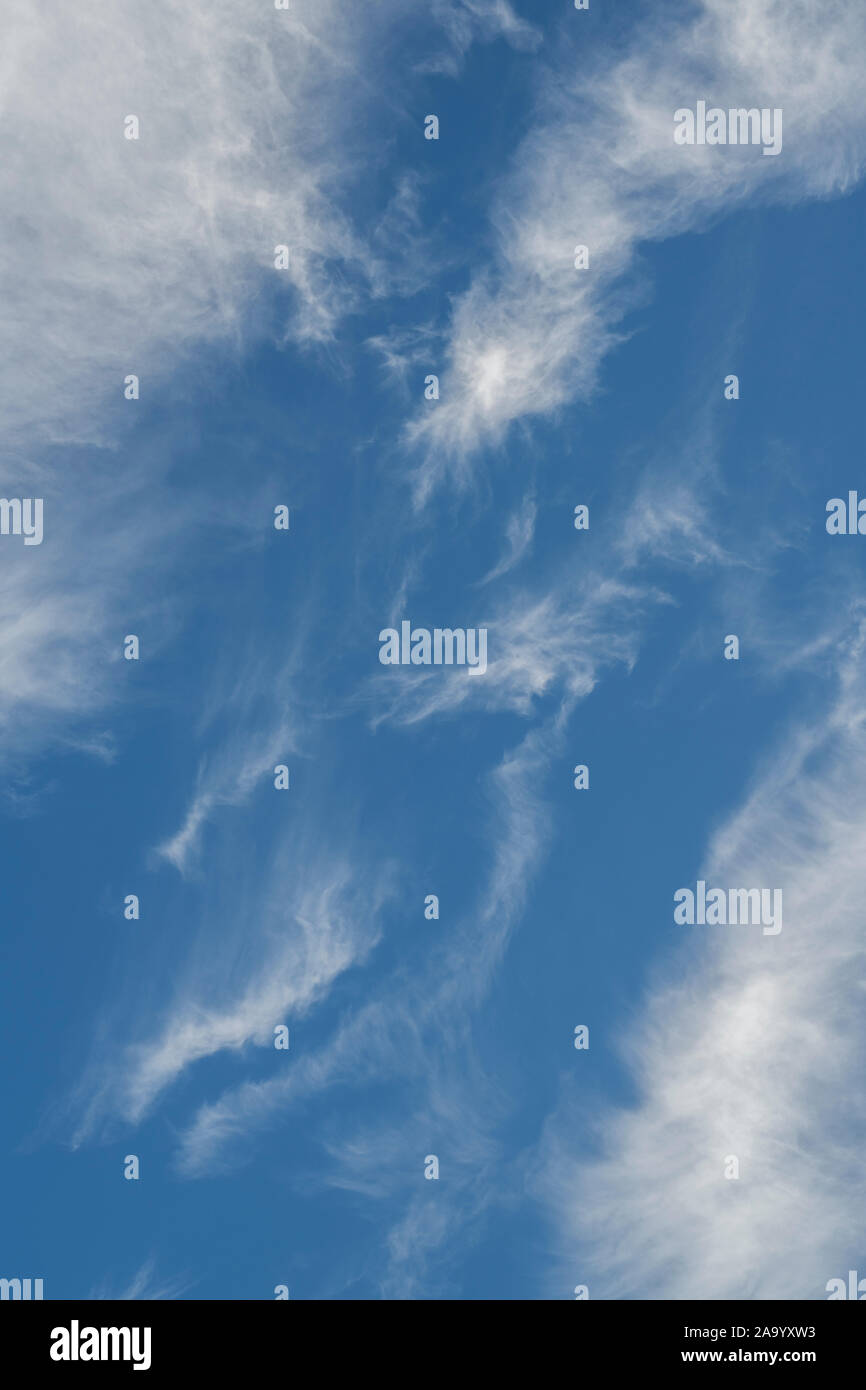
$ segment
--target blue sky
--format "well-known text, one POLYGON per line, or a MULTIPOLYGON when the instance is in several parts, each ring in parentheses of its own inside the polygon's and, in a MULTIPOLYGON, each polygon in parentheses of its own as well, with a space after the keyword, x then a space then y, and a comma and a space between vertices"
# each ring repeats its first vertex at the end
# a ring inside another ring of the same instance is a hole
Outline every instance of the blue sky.
POLYGON ((4 282, 4 497, 44 497, 43 544, 1 536, 4 876, 4 1277, 43 1277, 46 1298, 272 1299, 444 1299, 643 1298, 824 1298, 827 1280, 865 1267, 863 1112, 864 566, 859 537, 826 534, 826 501, 865 486, 859 461, 866 101, 859 76, 866 18, 855 0, 821 7, 753 0, 658 6, 443 0, 433 6, 243 3, 106 5, 47 20, 13 3, 0 271, 4 282), (676 147, 672 112, 700 101, 784 110, 784 149, 676 147), (381 666, 378 633, 406 618, 419 627, 487 628, 488 670, 381 666), (698 881, 783 890, 784 927, 675 925, 672 894, 698 881), (141 399, 123 399, 125 374, 140 375, 141 399), (122 659, 128 633, 140 636, 140 661, 122 659), (126 113, 140 116, 139 140, 123 139, 126 113), (590 790, 573 789, 577 763, 590 766, 590 790), (590 269, 573 268, 575 244, 590 246, 590 269), (277 504, 291 507, 290 530, 273 529, 277 504), (576 504, 590 506, 590 529, 573 529, 576 504), (129 893, 141 897, 140 921, 123 919, 129 893), (274 790, 275 765, 289 766, 290 790, 274 790), (440 920, 424 919, 425 895, 439 895, 440 920))

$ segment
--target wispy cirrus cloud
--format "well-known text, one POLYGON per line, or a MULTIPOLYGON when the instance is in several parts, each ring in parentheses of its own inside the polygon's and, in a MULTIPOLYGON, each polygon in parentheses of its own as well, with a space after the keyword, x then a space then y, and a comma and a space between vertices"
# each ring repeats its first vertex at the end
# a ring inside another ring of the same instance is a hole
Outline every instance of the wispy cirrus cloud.
POLYGON ((408 422, 405 439, 420 455, 414 490, 419 506, 446 479, 461 487, 471 478, 478 449, 499 444, 510 425, 520 419, 553 414, 569 402, 594 392, 602 359, 619 340, 621 318, 643 292, 634 275, 639 245, 707 226, 712 219, 753 199, 790 201, 844 194, 860 179, 866 154, 866 102, 858 69, 866 35, 866 16, 856 0, 839 0, 817 12, 808 4, 775 0, 704 0, 683 19, 647 15, 620 56, 603 56, 588 75, 586 51, 574 59, 580 36, 562 26, 564 57, 553 61, 540 84, 535 123, 518 149, 490 214, 494 255, 453 305, 438 408, 408 422), (677 146, 673 139, 673 112, 702 98, 722 107, 758 106, 784 109, 784 142, 781 157, 767 159, 753 146, 677 146), (574 253, 577 245, 589 247, 589 268, 575 270, 574 253))
MULTIPOLYGON (((290 1074, 272 1081, 247 1083, 202 1106, 182 1138, 178 1161, 183 1172, 193 1176, 231 1158, 237 1145, 273 1122, 274 1117, 297 1100, 347 1082, 428 1073, 431 1060, 423 1038, 436 1037, 436 1047, 454 1060, 451 1090, 465 1073, 465 1045, 473 1011, 485 997, 511 935, 520 920, 529 883, 549 844, 550 814, 542 792, 555 760, 562 757, 570 715, 611 663, 633 662, 642 613, 659 598, 654 592, 611 585, 606 595, 610 609, 599 608, 598 586, 588 584, 580 602, 572 595, 571 625, 561 632, 565 602, 537 599, 531 606, 532 621, 517 622, 523 602, 516 598, 510 624, 514 639, 511 661, 506 663, 484 709, 506 708, 525 713, 534 691, 546 690, 553 705, 499 761, 486 777, 486 796, 491 808, 488 842, 489 862, 478 903, 449 938, 434 949, 429 967, 411 977, 401 969, 376 982, 372 998, 343 1022, 327 1046, 314 1056, 298 1059, 290 1074), (538 647, 545 653, 546 677, 540 684, 526 674, 538 667, 538 647), (527 649, 520 658, 521 636, 527 649)), ((429 699, 411 711, 413 722, 438 718, 452 710, 455 701, 429 699)))
POLYGON ((662 590, 623 583, 603 573, 591 572, 577 581, 561 574, 559 583, 540 592, 518 591, 497 601, 489 618, 480 616, 474 626, 487 628, 487 671, 482 675, 472 674, 466 666, 390 667, 371 678, 369 697, 374 706, 373 727, 387 721, 406 726, 464 709, 505 710, 528 716, 537 700, 563 680, 574 699, 587 695, 597 682, 602 649, 609 662, 630 661, 636 648, 631 618, 635 612, 667 600, 662 590))
MULTIPOLYGON (((499 254, 456 305, 442 399, 408 435, 425 460, 416 482, 420 502, 445 478, 467 479, 478 451, 523 416, 551 412, 593 387, 601 357, 617 340, 638 243, 701 224, 749 195, 821 196, 859 175, 862 102, 845 48, 862 36, 858 12, 837 4, 819 25, 798 5, 789 24, 778 5, 705 4, 696 21, 646 30, 640 44, 579 87, 559 73, 494 211, 499 254), (674 149, 671 112, 710 83, 714 99, 782 102, 853 103, 853 140, 820 168, 815 112, 786 114, 785 160, 762 160, 758 151, 674 149), (592 270, 574 271, 571 248, 579 240, 592 246, 592 270), (684 69, 667 56, 668 39, 683 40, 684 69), (812 47, 813 85, 798 47, 812 47), (777 45, 755 62, 751 44, 777 45)), ((610 568, 519 591, 513 573, 533 544, 535 503, 525 499, 508 522, 506 554, 470 592, 489 615, 489 668, 482 680, 448 669, 379 672, 361 691, 374 723, 402 732, 443 717, 505 714, 536 721, 491 766, 483 785, 491 810, 481 888, 448 940, 418 973, 401 964, 373 983, 363 1003, 342 1013, 326 1043, 274 1079, 250 1079, 201 1104, 181 1134, 177 1166, 190 1177, 220 1169, 295 1102, 350 1084, 406 1080, 416 1091, 405 1131, 357 1129, 346 1144, 324 1143, 332 1165, 322 1180, 376 1196, 382 1151, 403 1164, 429 1132, 446 1136, 455 1196, 446 1211, 407 1186, 405 1210, 386 1240, 380 1285, 387 1297, 423 1292, 426 1264, 489 1200, 483 1177, 496 1149, 490 1130, 504 1106, 471 1063, 472 1013, 489 991, 553 835, 544 782, 565 752, 570 717, 612 665, 633 666, 647 612, 668 598, 615 568, 661 558, 692 567, 730 569, 729 550, 709 538, 706 515, 690 485, 666 492, 664 512, 642 493, 610 568)), ((338 323, 367 295, 409 291, 419 282, 411 251, 420 229, 415 185, 404 180, 372 239, 338 212, 347 169, 342 83, 358 77, 374 43, 356 15, 342 31, 331 5, 308 11, 292 11, 292 49, 255 47, 262 11, 238 6, 235 50, 185 15, 170 32, 179 53, 208 58, 209 75, 198 99, 216 102, 216 127, 193 123, 205 167, 186 186, 193 150, 181 130, 174 164, 157 170, 152 148, 140 147, 154 240, 129 233, 141 273, 128 300, 123 277, 96 283, 117 375, 133 347, 154 378, 209 344, 242 344, 261 331, 308 345, 333 341, 338 323), (278 312, 260 302, 270 269, 261 250, 287 218, 295 223, 292 266, 278 312), (178 341, 166 340, 165 286, 179 284, 178 341), (121 310, 144 324, 153 299, 151 338, 114 334, 121 310), (336 107, 320 132, 305 132, 302 103, 327 109, 331 92, 336 107), (285 121, 262 117, 253 94, 260 88, 285 121), (239 52, 245 89, 236 91, 231 62, 239 52), (178 206, 183 207, 179 253, 171 255, 178 206), (164 237, 169 275, 153 268, 164 237), (203 226, 208 254, 200 267, 195 254, 203 226), (172 214, 160 227, 163 194, 172 214)), ((281 837, 265 874, 240 835, 205 887, 201 927, 157 1016, 136 1017, 133 1042, 99 1058, 81 1087, 78 1143, 112 1118, 137 1124, 204 1058, 270 1045, 274 1023, 315 1010, 346 972, 369 961, 389 887, 378 849, 356 836, 338 847, 332 819, 318 807, 295 841, 281 837)), ((714 1257, 703 1287, 734 1287, 739 1260, 759 1257, 747 1220, 768 1235, 771 1201, 746 1217, 719 1217, 709 1158, 698 1183, 670 1139, 684 1128, 694 1162, 723 1140, 758 1167, 763 1194, 784 1177, 760 1152, 800 1142, 749 1068, 755 1042, 793 1046, 795 1009, 805 1000, 806 952, 782 982, 745 946, 743 960, 698 972, 667 996, 680 1036, 664 1011, 652 1013, 651 1035, 678 1051, 666 1075, 645 1075, 641 1114, 609 1123, 608 1156, 586 1181, 598 1218, 613 1218, 629 1182, 649 1173, 643 1149, 672 1164, 670 1186, 656 1179, 656 1199, 683 1200, 706 1231, 714 1257), (745 1033, 714 1090, 717 1039, 728 1022, 745 1033), (744 1113, 735 1108, 736 1080, 745 1071, 749 1083, 744 1113), (742 968, 759 971, 751 992, 742 990, 742 968)), ((239 725, 204 747, 190 798, 158 852, 184 873, 193 866, 222 807, 247 807, 258 782, 299 738, 288 679, 264 708, 241 701, 224 712, 239 725)), ((749 873, 777 863, 798 906, 813 903, 802 860, 830 851, 814 808, 842 790, 841 765, 826 786, 813 772, 805 747, 796 770, 811 788, 808 807, 784 778, 743 817, 749 833, 719 840, 713 865, 749 873)), ((639 1191, 625 1207, 617 1251, 592 1256, 607 1288, 635 1288, 633 1261, 661 1288, 687 1288, 695 1269, 639 1191)), ((537 37, 506 4, 472 0, 452 12, 444 72, 474 32, 533 47, 537 37)), ((139 526, 140 551, 107 550, 98 600, 82 586, 83 656, 119 616, 112 567, 126 565, 132 590, 154 532, 139 526)), ((101 343, 75 367, 89 370, 46 421, 47 437, 90 438, 91 422, 75 396, 85 387, 98 402, 107 363, 101 343)), ((770 1069, 785 1103, 812 1099, 830 1074, 832 1049, 819 1040, 821 1055, 807 1076, 787 1080, 779 1051, 770 1069)), ((371 337, 395 373, 421 358, 412 334, 371 337)), ((105 698, 99 680, 88 686, 72 661, 64 714, 105 698)), ((822 1007, 844 983, 855 957, 849 949, 819 979, 822 1007)), ((38 666, 46 634, 37 623, 26 669, 39 675, 45 708, 50 684, 38 666)), ((817 1216, 837 1229, 845 1214, 838 1183, 817 1216)), ((840 732, 849 761, 862 755, 851 705, 840 732)), ((405 564, 395 603, 409 602, 421 548, 405 564)), ((848 1136, 821 1157, 820 1172, 852 1160, 848 1136)), ((859 832, 829 820, 853 861, 859 832)), ((601 1226, 568 1227, 587 1246, 607 1238, 601 1226)), ((241 674, 259 694, 264 670, 240 661, 241 674)), ((51 602, 70 567, 60 565, 46 581, 51 602)), ((177 69, 148 98, 170 102, 177 69)), ((573 1170, 563 1158, 560 1178, 571 1202, 573 1170)), ((155 128, 165 146, 171 134, 168 109, 155 128)), ((770 1272, 762 1266, 749 1288, 770 1287, 770 1272)), ((116 150, 104 167, 122 180, 116 150)))
POLYGON ((111 1281, 106 1280, 99 1284, 89 1295, 89 1299, 102 1300, 136 1301, 171 1300, 180 1297, 195 1285, 195 1281, 182 1276, 165 1279, 157 1276, 157 1259, 152 1255, 142 1263, 129 1282, 120 1292, 115 1291, 116 1285, 111 1281))
POLYGON ((508 0, 458 0, 457 4, 448 0, 432 0, 432 12, 447 38, 447 44, 437 45, 430 54, 417 61, 415 66, 417 71, 457 76, 462 61, 473 42, 504 38, 515 48, 522 51, 535 51, 542 42, 542 35, 536 27, 522 17, 508 0))
MULTIPOLYGON (((153 408, 178 403, 188 412, 215 360, 238 367, 251 346, 264 341, 305 352, 333 343, 344 316, 378 298, 415 292, 427 234, 418 217, 416 172, 398 173, 386 207, 354 219, 347 208, 358 181, 359 111, 381 120, 386 34, 409 23, 398 0, 348 10, 333 0, 294 4, 286 12, 253 0, 212 0, 206 11, 165 0, 139 7, 85 0, 72 12, 36 13, 28 0, 9 0, 0 65, 5 154, 0 173, 0 347, 5 363, 2 427, 5 494, 45 498, 45 540, 39 547, 4 540, 0 721, 10 730, 9 744, 28 756, 40 744, 64 737, 77 747, 99 744, 102 729, 85 736, 77 722, 96 719, 112 700, 111 660, 132 616, 178 607, 170 576, 195 548, 196 509, 213 506, 207 485, 182 500, 168 483, 176 430, 152 449, 141 433, 153 424, 153 408), (123 398, 128 375, 139 377, 140 400, 123 398), (276 246, 289 246, 289 266, 275 270, 276 246), (138 140, 124 138, 128 115, 139 120, 138 140)), ((450 29, 452 4, 442 5, 436 22, 425 8, 414 28, 422 48, 431 37, 458 62, 469 42, 519 29, 507 4, 459 7, 459 36, 450 29)), ((403 93, 390 87, 385 112, 404 120, 403 93)))
MULTIPOLYGON (((173 994, 156 1021, 150 1016, 136 1020, 137 1038, 116 1050, 102 1049, 83 1077, 70 1106, 77 1115, 74 1143, 79 1144, 115 1117, 137 1124, 169 1086, 197 1061, 220 1052, 273 1045, 274 1027, 299 1018, 321 1000, 341 973, 364 961, 379 942, 381 909, 392 891, 392 872, 387 862, 363 868, 358 859, 305 840, 303 844, 279 846, 269 870, 250 884, 231 884, 231 898, 222 879, 217 886, 223 920, 213 912, 202 926, 174 981, 173 994)), ((238 878, 238 864, 229 865, 226 878, 238 878)))
POLYGON ((535 498, 529 494, 508 519, 505 528, 506 549, 501 558, 491 570, 478 581, 480 585, 485 585, 507 573, 515 567, 531 548, 534 535, 537 510, 535 498))
POLYGON ((255 649, 255 643, 233 649, 232 671, 227 671, 225 659, 218 660, 208 679, 206 706, 196 734, 201 748, 193 789, 180 825, 154 848, 155 856, 170 862, 182 875, 191 871, 199 859, 205 830, 221 807, 245 807, 257 786, 273 778, 276 765, 285 765, 288 757, 311 745, 307 718, 301 713, 298 692, 305 651, 302 630, 305 620, 299 612, 296 618, 296 633, 288 656, 255 649))
MULTIPOLYGON (((621 1051, 637 1093, 631 1106, 598 1112, 593 1127, 596 1151, 589 1156, 567 1107, 551 1122, 546 1144, 546 1193, 560 1231, 562 1263, 574 1282, 590 1282, 592 1297, 687 1299, 823 1298, 826 1283, 862 1255, 864 1185, 861 1160, 866 1114, 857 1082, 866 1034, 864 1016, 863 847, 866 842, 866 732, 862 710, 866 642, 862 606, 851 614, 854 635, 838 649, 840 692, 823 719, 791 729, 738 812, 715 834, 699 873, 711 885, 777 885, 783 890, 784 929, 774 938, 753 927, 682 927, 676 961, 656 971, 644 1009, 630 1027, 621 1051), (729 1155, 739 1160, 739 1178, 724 1176, 729 1155)), ((699 876, 683 865, 683 882, 699 876)))

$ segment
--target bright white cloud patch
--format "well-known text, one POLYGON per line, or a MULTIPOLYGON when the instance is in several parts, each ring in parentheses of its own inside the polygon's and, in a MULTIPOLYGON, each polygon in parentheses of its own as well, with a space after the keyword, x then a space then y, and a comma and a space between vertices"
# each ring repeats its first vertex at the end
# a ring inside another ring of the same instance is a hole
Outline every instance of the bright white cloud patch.
POLYGON ((693 18, 661 23, 649 12, 635 30, 624 56, 587 68, 592 59, 581 42, 540 79, 537 118, 518 150, 491 213, 496 253, 454 305, 439 406, 409 423, 406 439, 422 453, 415 488, 419 504, 446 477, 462 485, 472 474, 476 450, 501 443, 508 426, 523 417, 550 414, 595 387, 600 360, 617 340, 617 325, 634 294, 625 278, 641 243, 679 235, 753 198, 792 200, 844 193, 860 178, 866 153, 866 101, 860 71, 866 36, 866 10, 845 0, 823 7, 777 0, 705 0, 693 18), (676 146, 673 113, 700 100, 724 108, 781 108, 785 114, 782 157, 766 159, 755 146, 676 146), (576 268, 578 246, 589 252, 588 266, 576 268))
MULTIPOLYGON (((861 708, 863 680, 861 624, 843 670, 843 695, 823 724, 791 735, 740 811, 715 837, 699 875, 709 884, 778 884, 784 894, 784 925, 776 937, 749 926, 678 926, 677 964, 655 980, 645 1011, 632 1025, 623 1051, 637 1091, 634 1105, 595 1116, 601 1151, 594 1159, 569 1153, 577 1135, 564 1113, 551 1130, 546 1189, 564 1229, 569 1273, 577 1260, 593 1274, 591 1296, 608 1298, 713 1299, 824 1299, 826 1282, 856 1265, 863 1237, 859 1217, 866 1191, 861 1165, 866 1121, 861 1079, 866 1030, 863 1003, 866 812, 866 736, 861 708), (738 1160, 739 1177, 726 1176, 731 1156, 738 1160)), ((671 904, 648 905, 647 922, 673 921, 671 904)))

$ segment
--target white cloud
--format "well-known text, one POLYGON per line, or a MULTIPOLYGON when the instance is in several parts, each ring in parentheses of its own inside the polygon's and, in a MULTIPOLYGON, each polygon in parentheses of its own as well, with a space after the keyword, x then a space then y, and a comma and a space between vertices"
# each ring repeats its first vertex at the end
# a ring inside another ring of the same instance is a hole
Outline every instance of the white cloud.
POLYGON ((237 660, 237 670, 242 671, 242 680, 229 692, 219 675, 212 678, 210 692, 211 704, 219 691, 220 716, 229 722, 230 731, 201 756, 192 796, 179 828, 155 848, 156 855, 172 863, 183 875, 194 865, 200 850, 203 832, 219 806, 239 807, 245 805, 257 786, 272 786, 275 765, 288 765, 286 759, 299 749, 299 719, 290 717, 288 710, 295 704, 292 671, 300 659, 302 644, 297 642, 291 660, 280 670, 268 671, 265 659, 237 660))
POLYGON ((152 658, 176 633, 175 595, 139 582, 153 568, 178 562, 178 539, 194 517, 189 501, 174 496, 167 506, 162 495, 164 461, 140 460, 120 478, 103 454, 89 463, 86 481, 77 486, 80 475, 64 479, 46 469, 20 466, 7 472, 7 495, 36 495, 44 498, 45 535, 41 546, 24 548, 18 536, 3 537, 2 612, 0 619, 0 725, 4 733, 4 761, 23 771, 34 750, 46 752, 61 734, 70 746, 111 752, 103 730, 93 720, 121 692, 122 644, 126 633, 147 634, 146 653, 152 658), (145 476, 145 463, 154 463, 149 476, 145 476))
POLYGON ((181 1277, 160 1280, 157 1275, 157 1263, 155 1257, 151 1256, 137 1270, 128 1285, 119 1292, 114 1292, 114 1285, 106 1280, 87 1296, 91 1299, 100 1300, 138 1301, 167 1300, 177 1299, 194 1286, 194 1281, 181 1277))
POLYGON ((576 33, 562 28, 564 57, 540 77, 537 120, 518 150, 491 214, 495 254, 452 309, 447 363, 437 408, 410 421, 406 438, 422 455, 416 478, 416 500, 420 505, 443 480, 465 485, 474 467, 471 456, 479 447, 498 445, 512 421, 553 411, 593 391, 601 358, 617 340, 617 324, 635 295, 628 277, 640 244, 705 226, 714 217, 755 197, 790 200, 844 193, 860 178, 866 149, 866 102, 859 61, 866 39, 866 13, 858 0, 841 0, 817 10, 804 0, 706 0, 685 22, 661 23, 653 12, 636 28, 624 55, 592 61, 576 33), (756 147, 678 147, 673 140, 673 112, 700 99, 722 106, 782 107, 785 116, 781 156, 766 159, 756 147), (590 247, 589 269, 574 269, 574 247, 590 247))
POLYGON ((333 202, 348 175, 349 151, 338 137, 347 119, 346 82, 364 69, 365 25, 331 0, 287 14, 244 0, 212 0, 206 11, 165 0, 138 7, 90 0, 71 12, 36 15, 26 0, 13 0, 5 29, 3 219, 0 235, 0 275, 5 303, 0 342, 13 372, 4 410, 5 439, 114 442, 120 411, 134 412, 121 398, 123 376, 140 374, 145 399, 187 354, 212 342, 238 343, 263 308, 258 296, 275 280, 274 245, 288 242, 294 256, 284 279, 296 296, 287 311, 293 333, 301 339, 327 337, 346 302, 325 267, 330 259, 364 262, 363 246, 333 202), (140 139, 124 139, 123 122, 129 113, 140 119, 140 139))
MULTIPOLYGON (((363 866, 347 846, 332 854, 307 836, 293 846, 279 849, 268 871, 242 883, 238 862, 230 860, 223 871, 211 870, 216 904, 201 926, 174 983, 173 997, 155 1025, 152 1016, 135 1024, 140 1036, 125 1046, 106 1047, 103 1037, 96 1060, 88 1069, 71 1104, 80 1116, 73 1142, 80 1143, 112 1115, 137 1124, 167 1087, 195 1062, 225 1050, 272 1046, 276 1024, 290 1025, 325 995, 339 974, 364 961, 379 941, 381 910, 391 891, 390 865, 363 866)), ((117 1023, 128 1036, 132 1006, 119 1010, 117 1023)))
POLYGON ((172 375, 210 344, 233 349, 252 333, 274 330, 264 288, 276 284, 273 245, 288 240, 294 255, 284 310, 291 333, 301 341, 327 336, 348 301, 325 267, 335 257, 364 269, 366 252, 333 202, 350 170, 337 133, 346 119, 346 72, 363 71, 366 29, 328 0, 304 20, 243 0, 214 0, 205 9, 157 0, 144 6, 86 0, 72 11, 35 12, 27 0, 11 0, 5 16, 2 67, 4 157, 0 171, 0 349, 7 364, 2 412, 6 493, 45 497, 45 541, 25 549, 17 538, 4 538, 0 705, 6 745, 23 756, 60 734, 83 741, 70 727, 111 702, 116 672, 111 666, 130 623, 160 614, 148 655, 168 636, 166 572, 180 558, 179 540, 195 521, 195 503, 166 491, 166 463, 128 445, 125 457, 112 452, 141 410, 177 388, 172 375), (131 372, 141 377, 141 402, 123 400, 123 380, 131 372), (140 118, 140 140, 124 139, 123 122, 128 113, 140 118), (44 446, 78 442, 101 448, 59 453, 44 446))
POLYGON ((573 697, 582 697, 592 691, 601 665, 618 661, 630 662, 635 651, 634 616, 648 604, 666 601, 661 592, 623 583, 592 572, 577 582, 567 577, 541 595, 521 592, 498 603, 489 617, 481 613, 466 626, 487 627, 487 671, 472 675, 468 667, 384 667, 370 681, 370 698, 375 701, 374 726, 386 720, 406 725, 465 709, 506 710, 529 716, 536 701, 562 680, 573 697))
POLYGON ((447 36, 448 46, 444 48, 435 47, 430 55, 415 64, 415 70, 456 76, 466 53, 473 42, 479 40, 488 42, 503 36, 516 50, 533 51, 540 45, 543 36, 534 26, 520 17, 508 0, 457 0, 456 4, 448 0, 432 0, 432 14, 447 36))
MULTIPOLYGON (((62 736, 86 746, 75 720, 92 718, 113 699, 111 660, 130 620, 161 608, 196 518, 195 498, 182 502, 166 486, 167 459, 147 456, 133 425, 157 404, 181 399, 185 411, 214 350, 240 361, 243 350, 262 338, 304 346, 332 342, 342 316, 373 297, 413 290, 418 281, 412 248, 423 244, 414 174, 399 177, 385 216, 358 228, 342 210, 358 177, 359 153, 375 164, 361 114, 382 107, 383 37, 406 18, 399 0, 347 7, 332 0, 300 1, 284 12, 261 0, 209 0, 204 8, 171 0, 83 0, 72 9, 35 10, 29 0, 8 0, 0 68, 4 155, 0 169, 0 348, 5 366, 2 426, 5 494, 45 497, 45 540, 27 549, 17 537, 3 538, 0 711, 7 747, 24 756, 62 736), (123 400, 126 375, 140 377, 141 401, 123 400), (274 270, 274 247, 290 246, 290 269, 274 270), (139 140, 123 138, 128 114, 140 121, 139 140)), ((473 5, 464 39, 516 28, 507 6, 473 5)), ((431 24, 424 10, 415 41, 431 24)))
POLYGON ((713 533, 713 524, 707 508, 694 487, 682 478, 665 479, 665 486, 659 486, 659 478, 648 476, 644 481, 625 519, 622 533, 617 542, 617 548, 623 555, 626 564, 633 566, 650 559, 689 566, 723 566, 743 563, 725 549, 713 533))
MULTIPOLYGON (((430 1054, 423 1040, 435 1036, 438 1071, 448 1074, 448 1058, 459 1059, 435 1106, 448 1108, 466 1080, 466 1038, 471 1014, 485 995, 523 909, 529 880, 541 861, 548 838, 550 814, 542 793, 552 765, 562 758, 569 718, 579 700, 592 690, 601 671, 613 662, 631 663, 637 648, 637 624, 645 606, 657 597, 652 592, 590 582, 580 598, 538 599, 508 615, 516 635, 513 651, 490 698, 490 707, 525 711, 535 691, 547 690, 553 698, 553 709, 501 758, 486 780, 486 793, 492 812, 488 838, 490 861, 476 904, 433 952, 429 967, 416 977, 390 974, 378 982, 367 1003, 344 1020, 329 1044, 312 1057, 299 1058, 290 1074, 270 1081, 247 1083, 202 1106, 183 1135, 179 1155, 180 1169, 193 1177, 233 1158, 232 1148, 271 1123, 273 1116, 299 1099, 345 1082, 379 1077, 430 1076, 430 1054)), ((413 720, 435 717, 451 711, 459 697, 436 700, 431 695, 410 710, 413 720)))
POLYGON ((534 534, 537 508, 534 497, 526 496, 516 511, 508 518, 505 531, 507 547, 502 557, 492 569, 479 581, 479 585, 484 585, 500 577, 514 568, 531 548, 534 534))
MULTIPOLYGON (((547 1183, 572 1282, 590 1282, 591 1296, 712 1299, 823 1298, 827 1279, 843 1274, 862 1252, 864 1240, 862 1150, 866 1129, 860 1082, 865 1033, 863 1002, 866 811, 866 726, 862 712, 864 622, 853 613, 856 635, 844 657, 841 697, 826 718, 789 733, 741 810, 716 834, 698 875, 686 865, 661 912, 672 923, 674 889, 701 876, 711 885, 782 887, 784 927, 777 937, 753 927, 670 927, 682 936, 676 961, 665 968, 622 1048, 637 1091, 634 1105, 595 1116, 602 1154, 593 1161, 573 1156, 576 1127, 561 1114, 551 1128, 547 1183), (724 1178, 727 1156, 739 1158, 739 1179, 724 1178)), ((648 920, 659 920, 659 912, 648 903, 648 920)))
MULTIPOLYGON (((477 909, 460 922, 458 931, 434 948, 428 968, 411 978, 399 970, 376 982, 369 1000, 341 1023, 331 1041, 313 1056, 300 1058, 287 1076, 228 1089, 217 1101, 202 1105, 181 1138, 178 1160, 181 1171, 196 1177, 234 1159, 233 1147, 269 1126, 275 1115, 299 1099, 351 1081, 353 1085, 379 1078, 424 1077, 431 1083, 431 1053, 424 1040, 435 1037, 436 1074, 449 1073, 449 1058, 459 1060, 450 1084, 459 1088, 468 1079, 465 1051, 455 1052, 459 1042, 465 1045, 472 1010, 484 996, 524 904, 528 880, 543 853, 548 814, 540 793, 552 757, 561 744, 565 711, 562 707, 542 726, 529 732, 490 774, 488 792, 494 808, 490 838, 490 864, 477 909)), ((426 1089, 423 1100, 437 1113, 452 1104, 446 1087, 437 1099, 426 1089)), ((355 1149, 344 1155, 350 1166, 355 1149)))

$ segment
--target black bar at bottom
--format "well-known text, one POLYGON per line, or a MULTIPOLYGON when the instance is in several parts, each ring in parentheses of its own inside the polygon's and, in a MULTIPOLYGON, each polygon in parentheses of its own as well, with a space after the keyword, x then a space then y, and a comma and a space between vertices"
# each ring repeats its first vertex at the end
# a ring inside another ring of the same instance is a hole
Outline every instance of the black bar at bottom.
POLYGON ((501 1357, 508 1363, 516 1350, 541 1359, 533 1379, 544 1379, 541 1369, 555 1349, 586 1371, 590 1355, 593 1374, 635 1369, 645 1373, 713 1366, 728 1370, 801 1366, 826 1374, 860 1367, 865 1315, 841 1301, 762 1302, 420 1302, 389 1305, 378 1302, 225 1302, 184 1300, 173 1302, 0 1302, 0 1370, 96 1377, 103 1371, 156 1378, 187 1371, 224 1377, 234 1372, 283 1367, 288 1376, 299 1372, 295 1356, 304 1350, 305 1378, 309 1378, 311 1353, 317 1375, 343 1364, 357 1372, 375 1367, 409 1377, 441 1368, 449 1376, 468 1360, 492 1370, 501 1357))

